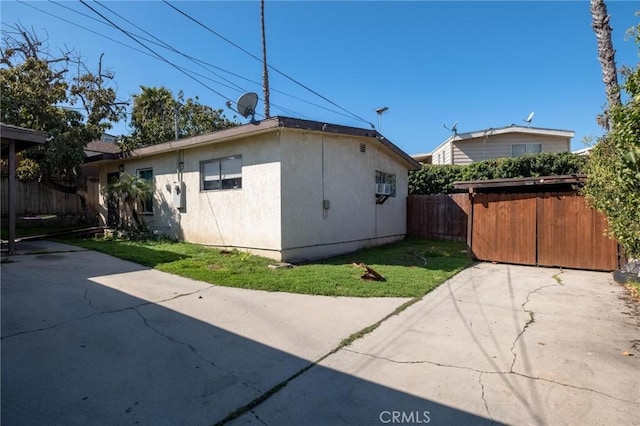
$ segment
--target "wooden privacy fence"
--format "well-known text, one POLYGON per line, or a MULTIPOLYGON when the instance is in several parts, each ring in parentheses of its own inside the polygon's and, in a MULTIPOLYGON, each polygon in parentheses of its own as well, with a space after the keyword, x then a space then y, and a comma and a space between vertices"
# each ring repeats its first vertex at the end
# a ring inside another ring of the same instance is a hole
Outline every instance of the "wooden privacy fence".
MULTIPOLYGON (((44 214, 69 215, 80 215, 84 214, 79 197, 74 194, 69 194, 54 190, 38 182, 22 182, 18 181, 16 185, 16 212, 17 216, 44 214)), ((8 200, 8 176, 1 176, 0 184, 2 201, 1 208, 1 213, 3 217, 7 216, 9 211, 8 200)), ((87 187, 90 197, 95 197, 96 203, 98 199, 98 182, 87 180, 87 187)))
POLYGON ((618 267, 618 243, 605 235, 607 227, 606 219, 602 214, 587 206, 585 199, 574 192, 548 193, 485 193, 426 196, 410 196, 408 203, 408 234, 415 237, 465 241, 476 259, 482 260, 521 264, 610 271, 618 267))
POLYGON ((440 194, 438 195, 413 195, 408 197, 407 220, 407 233, 411 236, 428 239, 459 241, 463 242, 467 240, 468 217, 471 203, 468 194, 440 194))

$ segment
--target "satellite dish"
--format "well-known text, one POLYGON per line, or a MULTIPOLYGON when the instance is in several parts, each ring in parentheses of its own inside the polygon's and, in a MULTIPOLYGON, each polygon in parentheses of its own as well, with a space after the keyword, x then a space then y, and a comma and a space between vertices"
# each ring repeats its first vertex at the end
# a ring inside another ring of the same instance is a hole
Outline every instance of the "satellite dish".
POLYGON ((450 129, 446 124, 443 124, 443 127, 457 135, 457 128, 458 122, 456 121, 452 126, 450 129))
POLYGON ((237 110, 239 114, 246 118, 250 116, 252 121, 254 120, 255 110, 257 103, 258 99, 258 95, 254 92, 250 92, 242 95, 237 101, 237 110))
POLYGON ((527 118, 522 120, 527 123, 527 126, 529 126, 534 116, 534 112, 531 112, 527 118))

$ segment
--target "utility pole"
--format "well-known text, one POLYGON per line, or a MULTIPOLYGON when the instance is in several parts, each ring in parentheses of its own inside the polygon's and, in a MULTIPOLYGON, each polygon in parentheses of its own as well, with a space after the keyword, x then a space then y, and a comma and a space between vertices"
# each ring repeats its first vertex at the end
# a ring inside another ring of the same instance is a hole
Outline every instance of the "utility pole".
POLYGON ((263 81, 264 103, 264 111, 265 119, 270 118, 270 97, 269 88, 268 69, 267 64, 266 41, 265 30, 264 7, 264 0, 261 0, 261 25, 262 39, 263 61, 263 81))

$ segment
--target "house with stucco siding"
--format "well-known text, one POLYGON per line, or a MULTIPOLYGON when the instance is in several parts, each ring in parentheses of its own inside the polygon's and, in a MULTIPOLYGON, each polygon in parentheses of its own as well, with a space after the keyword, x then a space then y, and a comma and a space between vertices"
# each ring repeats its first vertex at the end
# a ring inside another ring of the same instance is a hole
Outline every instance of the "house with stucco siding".
MULTIPOLYGON (((121 156, 104 157, 97 162, 101 187, 124 171, 153 181, 155 188, 154 197, 142 207, 149 228, 171 238, 215 247, 240 249, 283 261, 291 261, 324 257, 399 240, 406 235, 406 209, 408 189, 408 170, 419 169, 419 164, 377 131, 283 117, 277 117, 198 136, 141 148, 121 156)), ((112 224, 118 206, 101 196, 101 219, 107 225, 112 224)))
POLYGON ((436 164, 449 164, 464 165, 488 159, 514 157, 530 153, 549 152, 569 152, 571 141, 574 135, 574 131, 518 126, 513 125, 505 127, 486 129, 463 133, 456 133, 440 144, 435 150, 427 154, 417 154, 412 157, 418 161, 436 164))

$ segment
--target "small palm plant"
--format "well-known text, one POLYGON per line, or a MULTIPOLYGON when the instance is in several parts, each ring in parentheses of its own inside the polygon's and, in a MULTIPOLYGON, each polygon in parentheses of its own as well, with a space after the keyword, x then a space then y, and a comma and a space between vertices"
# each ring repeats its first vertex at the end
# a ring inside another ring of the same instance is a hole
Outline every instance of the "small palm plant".
POLYGON ((118 229, 133 236, 141 236, 144 232, 146 225, 143 219, 138 212, 138 208, 141 203, 152 196, 154 191, 154 187, 152 183, 145 179, 125 172, 117 179, 111 180, 102 190, 103 196, 108 197, 113 196, 120 201, 120 220, 118 225, 118 229))

